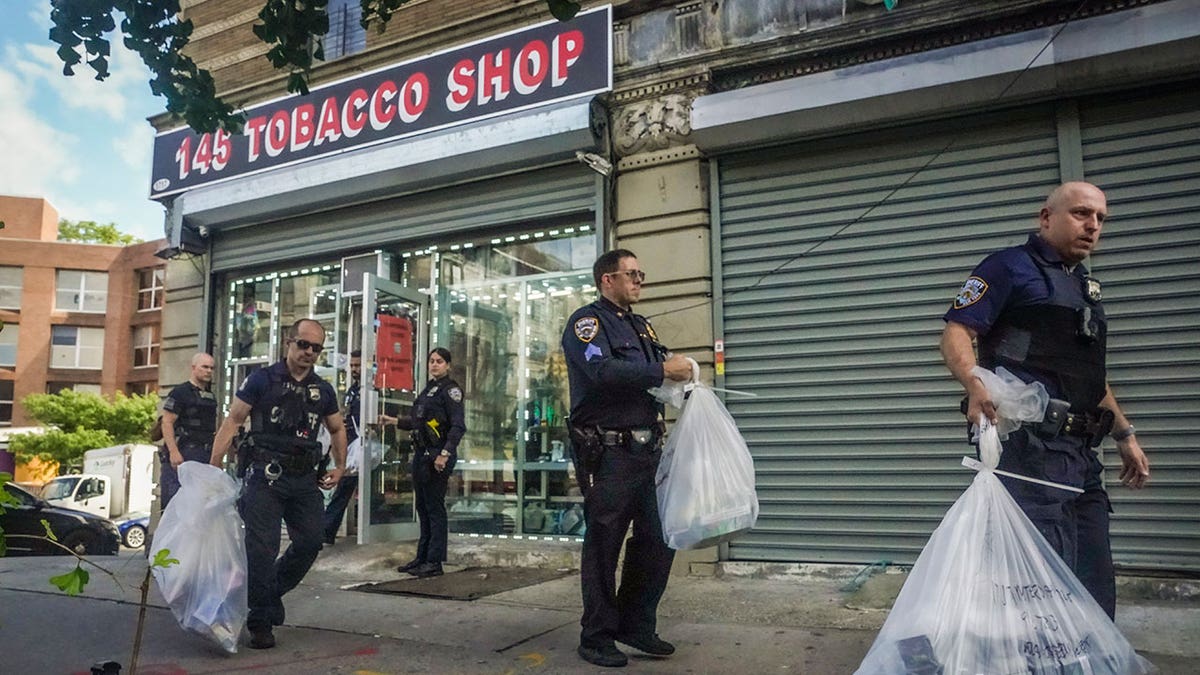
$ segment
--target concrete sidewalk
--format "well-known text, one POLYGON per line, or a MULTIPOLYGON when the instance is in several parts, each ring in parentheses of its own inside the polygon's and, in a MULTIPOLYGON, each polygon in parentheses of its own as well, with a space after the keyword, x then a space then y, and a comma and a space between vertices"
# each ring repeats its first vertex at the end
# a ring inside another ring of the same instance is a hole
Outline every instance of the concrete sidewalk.
MULTIPOLYGON (((575 653, 579 632, 580 596, 578 574, 468 602, 357 592, 355 586, 400 578, 393 568, 412 556, 411 545, 384 544, 359 546, 344 542, 324 552, 302 585, 285 597, 287 623, 276 630, 279 647, 261 652, 244 648, 232 656, 179 629, 153 587, 139 673, 209 673, 242 671, 304 673, 591 673, 604 671, 580 660, 575 653)), ((902 581, 902 574, 879 575, 853 595, 839 590, 852 575, 850 569, 736 564, 721 564, 721 577, 673 577, 661 606, 660 633, 679 647, 668 660, 632 654, 628 669, 649 673, 853 673, 886 617, 886 606, 902 581)), ((85 661, 109 648, 113 655, 128 654, 145 560, 133 552, 99 562, 117 570, 123 587, 95 572, 83 598, 67 598, 48 585, 47 578, 74 565, 64 558, 0 558, 0 649, 7 672, 87 672, 85 661), (73 669, 58 663, 62 642, 49 639, 69 632, 73 669)), ((1137 649, 1169 675, 1200 673, 1200 599, 1186 596, 1195 585, 1184 584, 1176 599, 1122 598, 1117 623, 1137 649)), ((513 556, 513 541, 503 547, 452 545, 452 559, 473 564, 489 563, 497 556, 513 556)), ((569 560, 575 545, 524 541, 529 555, 547 562, 569 560)))

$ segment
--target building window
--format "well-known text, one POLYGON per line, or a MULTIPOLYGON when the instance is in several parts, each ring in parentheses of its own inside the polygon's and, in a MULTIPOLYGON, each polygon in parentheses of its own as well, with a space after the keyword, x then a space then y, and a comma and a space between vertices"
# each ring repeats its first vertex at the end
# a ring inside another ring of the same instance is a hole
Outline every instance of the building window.
POLYGON ((130 396, 137 395, 147 395, 157 393, 157 383, 154 381, 144 381, 140 382, 128 382, 125 388, 125 393, 130 396))
POLYGON ((107 310, 108 273, 74 270, 58 270, 56 278, 56 295, 55 310, 102 313, 107 310))
POLYGON ((60 368, 101 369, 103 364, 104 332, 102 328, 95 328, 57 325, 52 327, 51 360, 51 368, 60 368))
POLYGON ((90 393, 98 395, 102 393, 101 385, 97 384, 87 383, 51 382, 47 384, 47 393, 56 394, 66 390, 71 390, 81 393, 90 393))
POLYGON ((159 309, 162 307, 164 296, 164 289, 165 267, 138 270, 138 311, 159 309))
POLYGON ((14 393, 14 382, 10 380, 0 380, 0 426, 11 426, 12 422, 14 393))
POLYGON ((133 358, 133 367, 144 367, 157 366, 159 361, 159 327, 154 325, 134 327, 133 342, 134 353, 133 358))
POLYGON ((0 331, 0 366, 16 367, 18 331, 18 325, 14 324, 5 324, 0 331))
POLYGON ((327 7, 329 19, 329 30, 322 41, 324 60, 330 61, 363 51, 366 44, 366 31, 361 25, 361 0, 330 0, 327 7))
POLYGON ((20 310, 22 294, 22 275, 23 271, 21 267, 5 266, 0 266, 0 308, 20 310))

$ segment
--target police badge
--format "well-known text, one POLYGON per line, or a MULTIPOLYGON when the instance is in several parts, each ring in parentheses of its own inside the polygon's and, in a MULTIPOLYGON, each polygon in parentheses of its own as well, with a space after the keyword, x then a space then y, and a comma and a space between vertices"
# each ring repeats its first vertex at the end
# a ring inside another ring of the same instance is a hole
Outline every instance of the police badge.
POLYGON ((308 396, 311 401, 319 401, 321 397, 320 387, 316 385, 311 385, 307 387, 308 392, 308 396))
POLYGON ((1097 303, 1101 301, 1102 298, 1101 283, 1096 279, 1089 276, 1084 278, 1086 294, 1088 300, 1093 303, 1097 303))

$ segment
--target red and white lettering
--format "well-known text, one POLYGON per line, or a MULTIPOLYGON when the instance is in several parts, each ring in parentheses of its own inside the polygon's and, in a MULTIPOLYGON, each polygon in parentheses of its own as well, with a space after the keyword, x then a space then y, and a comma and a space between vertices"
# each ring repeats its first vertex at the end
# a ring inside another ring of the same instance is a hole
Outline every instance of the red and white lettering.
POLYGON ((477 103, 482 105, 494 99, 500 101, 506 98, 511 90, 512 79, 511 53, 510 49, 503 49, 494 54, 481 56, 479 60, 478 75, 478 90, 477 103))
POLYGON ((230 135, 223 129, 218 129, 215 133, 214 147, 212 161, 212 166, 215 171, 220 171, 226 167, 232 154, 232 145, 230 135))
POLYGON ((249 138, 248 147, 248 162, 254 162, 260 155, 262 151, 262 141, 263 133, 267 125, 267 117, 256 117, 248 120, 244 128, 243 133, 249 138))
POLYGON ((343 107, 342 118, 342 126, 343 132, 347 138, 354 138, 367 125, 366 115, 363 111, 369 101, 369 97, 365 89, 355 89, 348 97, 343 107))
POLYGON ((294 152, 306 148, 313 140, 315 136, 315 108, 310 102, 295 107, 292 118, 292 134, 290 150, 294 152))
POLYGON ((322 104, 321 112, 315 139, 313 143, 314 147, 319 145, 326 141, 337 141, 342 135, 340 124, 340 111, 335 97, 329 97, 322 104))
POLYGON ((452 112, 462 111, 471 101, 474 96, 475 78, 474 80, 475 66, 471 60, 460 60, 451 70, 447 79, 447 85, 450 92, 446 99, 446 106, 452 112))
POLYGON ((287 147, 290 134, 290 116, 286 110, 280 110, 273 115, 268 125, 265 135, 265 145, 267 154, 273 157, 277 156, 287 147))
POLYGON ((413 123, 419 118, 427 106, 430 99, 430 88, 428 78, 423 72, 415 72, 406 80, 401 94, 400 109, 400 117, 404 123, 413 123))
POLYGON ((581 31, 572 30, 555 37, 553 41, 554 57, 553 71, 551 85, 557 87, 565 83, 568 76, 568 69, 581 57, 584 46, 584 38, 581 31))
POLYGON ((549 70, 549 49, 545 42, 540 40, 533 40, 524 46, 518 54, 513 69, 514 73, 513 84, 518 93, 525 95, 534 93, 544 80, 549 70))
POLYGON ((369 119, 373 130, 380 131, 385 129, 394 117, 396 113, 396 107, 393 101, 396 97, 398 92, 395 83, 389 80, 384 80, 375 90, 372 95, 369 119))

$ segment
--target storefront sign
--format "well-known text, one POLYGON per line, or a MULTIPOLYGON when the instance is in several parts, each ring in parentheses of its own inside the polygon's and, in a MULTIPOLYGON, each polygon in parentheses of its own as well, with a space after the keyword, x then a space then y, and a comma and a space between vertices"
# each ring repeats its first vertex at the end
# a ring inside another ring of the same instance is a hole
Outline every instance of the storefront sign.
POLYGON ((244 133, 235 136, 222 131, 200 135, 185 127, 157 135, 154 146, 151 198, 159 198, 202 185, 537 106, 590 95, 611 89, 611 8, 607 6, 581 14, 569 22, 554 21, 449 50, 313 89, 308 95, 289 97, 247 109, 244 133))

